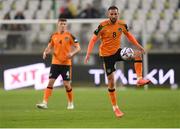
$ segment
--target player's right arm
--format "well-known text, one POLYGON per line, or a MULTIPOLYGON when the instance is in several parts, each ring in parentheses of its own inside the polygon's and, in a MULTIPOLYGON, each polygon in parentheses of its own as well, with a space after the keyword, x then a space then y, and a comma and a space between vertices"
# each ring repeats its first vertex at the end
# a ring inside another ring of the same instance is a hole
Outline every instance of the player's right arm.
POLYGON ((91 53, 93 48, 94 48, 94 44, 97 42, 98 38, 98 36, 94 34, 91 38, 89 42, 89 43, 86 55, 84 63, 87 64, 88 60, 89 60, 90 54, 91 53))
POLYGON ((50 53, 52 49, 52 45, 50 44, 48 44, 48 45, 45 49, 43 53, 43 59, 45 59, 49 53, 50 53))
POLYGON ((47 56, 51 51, 53 47, 53 43, 52 36, 51 37, 47 47, 45 49, 43 53, 43 59, 46 59, 47 56))
POLYGON ((93 47, 94 49, 94 46, 97 41, 99 37, 99 33, 102 29, 102 25, 99 25, 97 29, 95 30, 93 35, 90 40, 89 43, 86 55, 84 62, 86 65, 88 61, 90 57, 90 55, 91 54, 93 47))

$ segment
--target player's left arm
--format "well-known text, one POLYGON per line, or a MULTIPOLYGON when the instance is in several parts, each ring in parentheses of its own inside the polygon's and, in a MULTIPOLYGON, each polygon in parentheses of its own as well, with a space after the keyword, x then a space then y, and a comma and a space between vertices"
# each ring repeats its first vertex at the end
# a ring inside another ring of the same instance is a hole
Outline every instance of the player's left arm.
POLYGON ((71 58, 78 53, 81 49, 79 43, 75 43, 77 44, 73 45, 73 50, 69 53, 68 58, 71 58))
POLYGON ((124 29, 123 33, 124 33, 130 42, 134 45, 143 53, 145 53, 145 50, 144 49, 136 39, 132 33, 128 31, 128 28, 126 24, 123 26, 125 26, 124 29))
POLYGON ((142 53, 145 53, 145 51, 143 47, 141 46, 133 35, 134 34, 132 34, 129 32, 127 32, 126 36, 130 42, 134 44, 142 53))
POLYGON ((71 51, 68 55, 68 58, 71 58, 78 53, 81 49, 81 48, 77 39, 72 35, 71 35, 73 40, 73 44, 72 47, 73 47, 71 51))

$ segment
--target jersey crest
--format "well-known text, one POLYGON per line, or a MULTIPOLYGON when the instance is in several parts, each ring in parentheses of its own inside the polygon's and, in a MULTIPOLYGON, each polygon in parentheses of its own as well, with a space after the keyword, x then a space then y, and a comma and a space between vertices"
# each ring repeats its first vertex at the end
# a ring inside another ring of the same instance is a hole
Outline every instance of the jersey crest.
POLYGON ((69 42, 68 41, 70 40, 69 37, 65 37, 65 41, 69 42))
POLYGON ((118 31, 121 32, 122 32, 122 28, 118 28, 118 31))

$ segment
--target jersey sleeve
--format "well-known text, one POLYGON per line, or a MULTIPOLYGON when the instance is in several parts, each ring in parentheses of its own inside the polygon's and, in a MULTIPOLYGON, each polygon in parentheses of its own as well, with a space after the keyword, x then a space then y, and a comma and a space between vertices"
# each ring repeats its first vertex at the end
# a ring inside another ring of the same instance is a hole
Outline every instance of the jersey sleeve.
POLYGON ((52 34, 49 39, 49 43, 47 44, 51 44, 49 45, 54 46, 54 40, 53 42, 54 34, 52 34))
POLYGON ((98 36, 100 31, 101 31, 103 27, 101 26, 103 25, 99 25, 98 27, 94 32, 94 34, 98 36))
POLYGON ((124 20, 120 20, 118 21, 120 26, 122 26, 122 32, 125 34, 127 34, 129 30, 128 31, 128 26, 124 20))
POLYGON ((77 45, 75 44, 79 44, 79 42, 77 38, 73 35, 71 33, 72 43, 72 44, 77 45))
POLYGON ((128 31, 128 27, 126 23, 123 25, 123 33, 126 34, 127 34, 129 30, 128 31))

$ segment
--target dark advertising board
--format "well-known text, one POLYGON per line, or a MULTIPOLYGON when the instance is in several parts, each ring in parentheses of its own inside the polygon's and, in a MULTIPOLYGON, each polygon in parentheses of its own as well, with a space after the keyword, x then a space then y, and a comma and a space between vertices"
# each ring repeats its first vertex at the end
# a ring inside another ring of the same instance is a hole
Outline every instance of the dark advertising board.
MULTIPOLYGON (((38 54, 39 55, 21 55, 23 54, 17 55, 13 54, 11 55, 0 55, 0 81, 8 87, 4 89, 13 89, 35 85, 42 85, 36 82, 40 81, 44 86, 47 82, 48 78, 49 67, 51 62, 50 56, 45 60, 42 59, 42 55, 38 54)), ((169 85, 180 84, 180 78, 178 78, 180 75, 180 63, 179 58, 180 54, 148 54, 148 73, 146 77, 152 81, 154 85, 169 85)), ((92 83, 97 86, 98 85, 107 83, 107 78, 105 74, 103 69, 101 60, 98 55, 92 55, 92 59, 89 64, 85 65, 83 64, 84 58, 84 54, 80 54, 72 61, 74 62, 73 69, 73 82, 83 82, 92 83)), ((117 80, 117 83, 121 83, 125 85, 135 85, 137 80, 136 79, 136 75, 133 69, 133 63, 125 63, 124 67, 117 67, 117 70, 115 74, 115 80, 117 80)), ((43 87, 38 87, 35 89, 43 89, 43 87)), ((61 85, 61 77, 59 83, 56 84, 61 85)))

